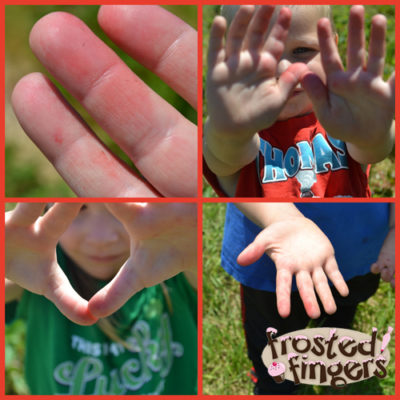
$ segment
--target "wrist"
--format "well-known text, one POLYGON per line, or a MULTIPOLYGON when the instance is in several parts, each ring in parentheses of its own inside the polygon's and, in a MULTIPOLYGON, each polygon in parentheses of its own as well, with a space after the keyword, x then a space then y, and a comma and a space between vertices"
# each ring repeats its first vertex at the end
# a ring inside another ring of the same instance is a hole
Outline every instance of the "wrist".
POLYGON ((231 175, 250 163, 256 158, 260 147, 260 142, 258 134, 234 135, 229 135, 218 132, 208 120, 207 120, 204 126, 203 149, 205 159, 209 167, 216 175, 223 176, 231 175))

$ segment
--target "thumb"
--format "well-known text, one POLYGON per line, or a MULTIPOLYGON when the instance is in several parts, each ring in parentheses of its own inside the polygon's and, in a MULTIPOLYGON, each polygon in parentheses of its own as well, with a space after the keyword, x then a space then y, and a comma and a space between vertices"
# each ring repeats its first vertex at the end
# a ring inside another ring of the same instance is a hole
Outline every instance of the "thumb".
POLYGON ((309 71, 308 67, 302 63, 295 63, 291 65, 279 76, 278 83, 283 99, 288 99, 291 93, 295 88, 300 81, 303 75, 309 71))
POLYGON ((319 117, 322 114, 323 110, 329 109, 329 94, 327 88, 321 80, 317 75, 310 72, 304 75, 301 80, 301 84, 311 101, 313 105, 314 110, 319 117))
POLYGON ((270 244, 269 233, 267 229, 264 229, 261 233, 257 235, 253 242, 246 247, 237 257, 237 263, 242 266, 247 266, 257 261, 264 255, 270 244))

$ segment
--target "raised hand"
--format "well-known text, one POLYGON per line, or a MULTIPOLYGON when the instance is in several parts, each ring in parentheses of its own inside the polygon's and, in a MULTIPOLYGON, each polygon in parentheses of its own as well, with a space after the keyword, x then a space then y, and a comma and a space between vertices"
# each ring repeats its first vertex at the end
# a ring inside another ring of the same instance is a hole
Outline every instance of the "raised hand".
POLYGON ((276 279, 276 291, 278 312, 284 318, 290 314, 290 299, 293 274, 296 278, 296 283, 306 311, 311 318, 317 318, 321 315, 315 292, 316 291, 326 312, 330 315, 336 311, 336 305, 329 286, 328 277, 342 296, 346 296, 348 292, 347 286, 338 268, 331 243, 322 231, 309 219, 302 217, 292 217, 283 221, 274 222, 261 232, 249 246, 238 256, 237 261, 240 265, 246 266, 256 261, 265 253, 272 259, 275 264, 277 272, 276 279))
POLYGON ((59 238, 79 212, 82 204, 76 203, 62 203, 56 204, 42 216, 41 215, 45 207, 44 203, 19 203, 14 210, 6 213, 5 220, 5 273, 6 277, 20 286, 34 293, 42 295, 49 299, 69 319, 78 324, 87 325, 95 323, 97 319, 89 312, 88 302, 79 296, 72 287, 57 262, 56 255, 56 246, 59 238))
POLYGON ((277 80, 277 66, 285 47, 285 40, 288 34, 292 12, 287 8, 282 8, 273 26, 269 27, 274 6, 261 6, 255 11, 254 6, 241 6, 234 18, 227 33, 226 44, 223 39, 227 28, 225 19, 221 17, 216 17, 211 28, 208 58, 207 100, 210 128, 221 135, 228 135, 233 139, 248 139, 260 130, 269 127, 274 123, 300 78, 307 69, 305 65, 300 63, 292 64, 277 80), (268 28, 270 30, 266 39, 268 28))
POLYGON ((384 242, 378 257, 377 261, 371 265, 371 272, 376 274, 380 273, 383 280, 390 283, 393 288, 395 287, 395 229, 393 226, 390 230, 384 242))
POLYGON ((348 32, 347 69, 345 70, 341 61, 332 31, 330 21, 325 18, 320 20, 318 24, 318 35, 320 46, 322 64, 326 75, 326 82, 322 82, 316 75, 310 73, 303 76, 302 85, 310 98, 318 118, 330 136, 347 142, 350 155, 360 163, 371 163, 379 161, 388 155, 393 145, 394 138, 391 128, 394 116, 395 104, 395 77, 394 73, 387 82, 383 78, 383 73, 385 58, 385 42, 386 20, 384 16, 380 15, 373 16, 368 55, 366 56, 364 26, 364 8, 360 6, 353 6, 350 12, 348 32))
POLYGON ((89 302, 89 309, 96 317, 103 317, 111 314, 118 309, 133 295, 144 288, 156 285, 183 271, 188 272, 197 278, 197 208, 195 204, 185 203, 111 203, 106 205, 109 211, 123 224, 131 239, 131 254, 129 258, 112 281, 92 297, 89 302))
MULTIPOLYGON (((31 74, 21 79, 14 89, 12 103, 17 117, 25 131, 42 151, 77 195, 87 197, 114 197, 193 196, 197 195, 197 128, 140 80, 109 47, 93 34, 81 20, 67 13, 56 12, 46 16, 37 22, 31 32, 30 43, 33 52, 48 70, 72 95, 76 97, 98 123, 126 153, 144 176, 144 181, 115 157, 97 138, 46 77, 38 73, 31 74)), ((112 40, 131 56, 156 73, 192 105, 196 108, 197 92, 197 33, 178 18, 158 6, 130 6, 101 6, 98 17, 99 23, 112 40)))

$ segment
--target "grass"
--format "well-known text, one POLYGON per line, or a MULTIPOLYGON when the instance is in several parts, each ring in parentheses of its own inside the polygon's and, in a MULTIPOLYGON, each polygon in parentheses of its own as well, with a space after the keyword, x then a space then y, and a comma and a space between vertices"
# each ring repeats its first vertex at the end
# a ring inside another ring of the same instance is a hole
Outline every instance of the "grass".
MULTIPOLYGON (((252 395, 252 384, 246 373, 251 369, 251 364, 247 357, 241 318, 239 284, 224 271, 220 265, 220 254, 223 232, 224 217, 226 205, 219 203, 203 204, 203 393, 207 395, 252 395)), ((389 284, 382 282, 376 294, 358 307, 353 326, 355 330, 368 333, 373 326, 377 327, 379 333, 385 331, 389 325, 395 327, 395 295, 389 284)), ((329 387, 317 386, 302 386, 299 394, 319 395, 338 394, 376 394, 393 395, 395 384, 395 347, 393 339, 389 345, 391 357, 386 378, 382 379, 373 378, 349 385, 339 392, 329 387)))
MULTIPOLYGON (((380 13, 387 17, 386 59, 384 74, 385 80, 391 75, 395 68, 395 7, 392 5, 365 5, 366 35, 367 39, 369 38, 370 28, 370 21, 373 15, 380 13)), ((395 191, 395 156, 394 151, 383 161, 372 166, 370 177, 370 186, 373 197, 394 197, 395 191)), ((344 5, 334 5, 332 9, 335 25, 339 38, 339 46, 341 57, 345 61, 346 46, 347 40, 347 25, 350 6, 344 5)), ((219 12, 221 6, 213 5, 203 6, 203 99, 206 85, 206 74, 207 70, 206 65, 209 31, 213 19, 219 12)), ((215 193, 208 183, 204 182, 203 189, 203 197, 216 197, 215 193)), ((207 114, 207 105, 205 100, 203 106, 203 119, 207 114)))

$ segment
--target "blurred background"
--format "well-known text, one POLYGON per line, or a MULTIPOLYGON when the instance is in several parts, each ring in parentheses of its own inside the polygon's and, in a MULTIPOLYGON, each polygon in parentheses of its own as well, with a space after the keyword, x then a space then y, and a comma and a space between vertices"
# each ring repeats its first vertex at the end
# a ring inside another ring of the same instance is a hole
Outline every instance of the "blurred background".
MULTIPOLYGON (((49 75, 36 58, 30 49, 28 41, 30 31, 34 24, 43 16, 54 11, 65 11, 73 14, 81 19, 108 45, 113 49, 136 74, 161 96, 173 105, 185 116, 193 122, 197 124, 197 115, 194 109, 155 75, 125 54, 114 45, 103 32, 97 22, 97 14, 99 6, 78 5, 70 6, 54 6, 6 5, 5 10, 5 193, 6 197, 67 197, 75 195, 63 181, 50 163, 24 133, 14 115, 10 102, 10 98, 13 88, 20 78, 31 72, 38 71, 49 75)), ((128 158, 108 136, 90 117, 77 101, 53 80, 66 98, 88 123, 91 127, 113 152, 130 165, 133 165, 128 158)), ((191 5, 183 6, 165 6, 170 12, 174 13, 197 30, 197 6, 191 5)))
MULTIPOLYGON (((387 80, 395 69, 395 5, 365 5, 365 19, 366 23, 365 28, 368 44, 370 29, 370 22, 372 17, 379 13, 385 15, 387 19, 386 54, 386 60, 384 76, 387 80)), ((373 197, 394 197, 395 189, 395 151, 393 150, 391 155, 381 162, 373 165, 371 169, 369 181, 373 197)), ((351 6, 343 5, 333 5, 332 9, 334 21, 339 37, 339 41, 338 45, 343 62, 345 63, 347 45, 347 27, 349 12, 351 6)), ((220 13, 220 6, 211 5, 203 7, 203 98, 205 98, 204 93, 207 68, 206 67, 209 31, 213 18, 220 13)), ((206 197, 216 197, 215 192, 207 182, 203 178, 203 195, 206 197)), ((203 118, 207 116, 206 109, 206 100, 203 103, 203 118)))

